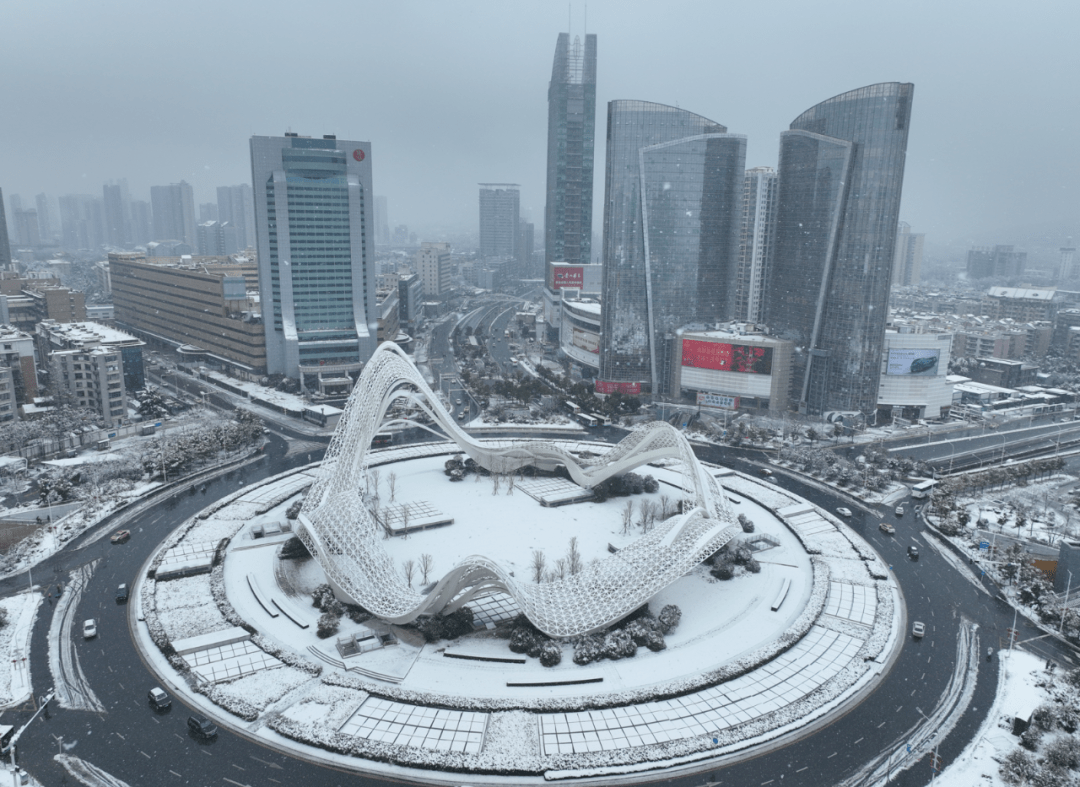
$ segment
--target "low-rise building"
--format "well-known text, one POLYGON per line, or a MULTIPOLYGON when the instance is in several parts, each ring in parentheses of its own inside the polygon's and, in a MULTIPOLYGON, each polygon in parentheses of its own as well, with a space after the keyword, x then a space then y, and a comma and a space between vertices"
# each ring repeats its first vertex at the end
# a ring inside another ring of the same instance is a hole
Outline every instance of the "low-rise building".
POLYGON ((18 406, 30 404, 38 395, 37 370, 35 359, 34 336, 9 325, 0 324, 0 366, 5 366, 11 371, 15 401, 18 406))
POLYGON ((924 333, 915 331, 909 326, 902 326, 897 330, 887 330, 885 334, 880 381, 878 391, 877 424, 885 424, 896 418, 912 421, 923 419, 934 420, 948 418, 952 404, 953 390, 947 376, 953 339, 952 334, 924 333))
POLYGON ((18 406, 16 400, 14 379, 12 371, 8 366, 0 365, 0 424, 16 420, 18 413, 18 406))

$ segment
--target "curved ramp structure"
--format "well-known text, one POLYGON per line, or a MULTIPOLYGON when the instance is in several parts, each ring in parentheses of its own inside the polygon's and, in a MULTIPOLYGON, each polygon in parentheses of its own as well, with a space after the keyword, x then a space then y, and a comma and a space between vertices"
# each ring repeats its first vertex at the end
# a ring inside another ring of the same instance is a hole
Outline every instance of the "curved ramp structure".
POLYGON ((455 611, 479 594, 495 590, 511 595, 531 622, 540 630, 554 637, 576 636, 600 630, 621 619, 731 540, 736 533, 731 511, 715 479, 699 463, 686 439, 668 423, 657 422, 633 433, 599 457, 579 458, 554 443, 541 440, 481 443, 464 432, 442 406, 411 361, 398 346, 387 341, 372 356, 351 395, 302 510, 298 534, 322 566, 340 598, 349 599, 391 623, 409 623, 422 614, 455 611), (387 411, 398 401, 408 402, 427 414, 472 459, 492 473, 511 473, 529 464, 549 470, 563 464, 574 481, 586 488, 660 458, 680 459, 684 474, 683 513, 667 520, 619 552, 584 568, 580 573, 555 582, 539 584, 519 581, 485 556, 470 557, 447 573, 425 596, 410 588, 382 544, 383 530, 365 502, 367 453, 387 411))

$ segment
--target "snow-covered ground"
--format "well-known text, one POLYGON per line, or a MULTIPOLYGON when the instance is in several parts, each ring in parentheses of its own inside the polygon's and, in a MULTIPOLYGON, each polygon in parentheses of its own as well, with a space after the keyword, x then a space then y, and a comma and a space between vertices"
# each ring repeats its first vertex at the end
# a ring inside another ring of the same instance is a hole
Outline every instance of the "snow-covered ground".
POLYGON ((0 606, 7 615, 7 624, 0 631, 0 708, 11 708, 30 698, 31 686, 29 671, 30 636, 37 610, 42 602, 41 594, 31 589, 0 599, 0 606))
POLYGON ((1008 783, 1001 778, 999 764, 1003 757, 1018 746, 1018 738, 1011 733, 1012 717, 1023 708, 1030 709, 1049 700, 1049 694, 1037 684, 1044 681, 1046 676, 1044 659, 1020 650, 998 652, 1002 662, 1001 678, 992 708, 978 733, 954 763, 945 763, 945 770, 936 777, 935 784, 941 787, 1007 787, 1008 783))

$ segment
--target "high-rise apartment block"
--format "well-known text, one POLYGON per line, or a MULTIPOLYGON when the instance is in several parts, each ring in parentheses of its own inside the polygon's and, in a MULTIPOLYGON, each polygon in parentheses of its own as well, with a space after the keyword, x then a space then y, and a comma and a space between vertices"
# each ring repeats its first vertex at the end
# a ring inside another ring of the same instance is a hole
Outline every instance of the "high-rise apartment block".
POLYGON ((733 285, 738 258, 746 140, 744 136, 728 134, 725 126, 682 109, 641 101, 613 101, 608 104, 608 119, 603 264, 603 304, 599 378, 595 384, 598 392, 667 394, 676 335, 685 325, 730 320, 735 304, 733 285))
POLYGON ((423 242, 416 258, 418 272, 424 288, 424 296, 429 299, 440 300, 449 292, 451 274, 450 251, 450 244, 445 242, 423 242))
POLYGON ((12 265, 12 258, 2 189, 0 189, 0 271, 5 271, 11 269, 12 265))
POLYGON ((386 196, 376 196, 375 201, 374 221, 375 243, 379 245, 389 245, 391 240, 389 223, 388 218, 388 202, 386 196))
POLYGON ((39 236, 43 245, 53 245, 55 242, 55 227, 53 222, 53 218, 55 214, 50 208, 50 201, 46 194, 42 193, 36 196, 35 201, 36 206, 39 236))
MULTIPOLYGON (((1074 278, 1076 274, 1076 247, 1071 246, 1062 247, 1059 251, 1059 264, 1057 277, 1059 281, 1074 278)), ((3 250, 0 246, 0 255, 3 250)))
POLYGON ((881 83, 838 95, 802 113, 781 136, 776 234, 772 270, 767 287, 765 321, 775 335, 795 344, 791 400, 802 412, 819 415, 826 411, 860 412, 870 420, 876 409, 913 90, 912 84, 881 83))
POLYGON ((129 221, 127 217, 122 191, 120 185, 103 185, 103 198, 106 227, 106 240, 110 245, 120 247, 125 245, 128 241, 128 234, 129 221))
POLYGON ((229 223, 235 230, 235 244, 233 248, 226 248, 225 253, 229 254, 254 246, 254 213, 252 188, 248 183, 235 186, 217 187, 217 220, 222 223, 229 223))
POLYGON ((895 246, 892 285, 901 286, 916 284, 920 281, 925 233, 911 233, 911 226, 906 222, 900 222, 898 227, 895 246))
POLYGON ((520 193, 518 184, 495 184, 480 184, 479 200, 480 210, 480 257, 485 258, 500 257, 512 260, 516 258, 520 215, 520 193))
POLYGON ((303 378, 305 373, 321 374, 322 370, 343 377, 357 372, 375 350, 378 319, 375 300, 373 240, 373 195, 370 142, 340 140, 331 135, 319 139, 287 133, 284 137, 252 137, 250 141, 261 303, 266 339, 268 372, 303 378))
POLYGON ((151 187, 151 198, 154 241, 179 240, 195 249, 197 245, 196 234, 196 217, 193 193, 191 185, 182 181, 177 184, 151 187))
POLYGON ((1021 276, 1026 269, 1027 253, 1015 250, 1013 245, 998 245, 993 247, 977 247, 969 250, 966 269, 968 279, 994 278, 999 279, 1021 276))
POLYGON ((733 319, 756 323, 760 321, 765 288, 775 237, 775 220, 777 185, 777 175, 775 169, 768 167, 756 167, 746 171, 743 184, 742 203, 742 224, 740 237, 739 258, 735 286, 736 305, 733 319))
POLYGON ((571 43, 569 34, 563 33, 558 37, 548 94, 547 194, 545 216, 545 263, 563 261, 575 264, 590 264, 591 247, 597 64, 597 36, 592 34, 586 35, 584 45, 578 36, 571 43))

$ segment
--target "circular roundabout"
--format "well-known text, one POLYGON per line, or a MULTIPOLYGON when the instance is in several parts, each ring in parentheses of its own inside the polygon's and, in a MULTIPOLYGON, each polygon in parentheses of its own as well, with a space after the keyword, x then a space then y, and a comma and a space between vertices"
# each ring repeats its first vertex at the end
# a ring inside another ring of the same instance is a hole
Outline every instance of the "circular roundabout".
MULTIPOLYGON (((661 769, 704 769, 784 741, 856 703, 885 671, 900 644, 903 612, 900 593, 887 567, 864 540, 819 508, 770 484, 689 458, 678 442, 637 437, 631 448, 576 441, 478 441, 451 433, 452 441, 353 453, 345 436, 362 422, 355 392, 326 461, 241 490, 181 525, 150 558, 135 592, 131 623, 144 658, 164 682, 222 725, 298 757, 358 771, 427 783, 493 782, 582 778, 620 782, 661 769), (604 479, 573 476, 616 466, 604 479)), ((423 399, 440 426, 442 414, 431 393, 413 381, 398 390, 423 399)))

